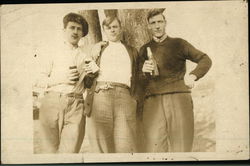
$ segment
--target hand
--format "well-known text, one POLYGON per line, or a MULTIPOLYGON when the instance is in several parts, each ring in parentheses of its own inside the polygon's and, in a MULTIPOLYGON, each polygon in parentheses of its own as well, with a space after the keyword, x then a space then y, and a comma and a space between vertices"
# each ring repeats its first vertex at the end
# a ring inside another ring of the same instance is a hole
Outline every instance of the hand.
POLYGON ((108 43, 107 41, 100 41, 100 42, 95 45, 100 48, 108 43))
POLYGON ((142 71, 145 73, 150 73, 152 75, 153 74, 154 66, 153 61, 149 60, 146 60, 143 65, 142 71))
POLYGON ((184 76, 184 79, 185 83, 190 89, 194 88, 195 84, 195 81, 197 78, 195 75, 191 74, 190 75, 188 74, 184 76))
POLYGON ((75 85, 79 79, 79 75, 80 75, 77 70, 76 68, 70 69, 68 68, 66 72, 65 73, 54 78, 55 77, 50 77, 48 78, 46 86, 47 88, 63 84, 75 85))
POLYGON ((80 75, 76 68, 72 69, 70 69, 68 70, 66 84, 68 84, 72 85, 76 84, 77 81, 79 81, 79 77, 80 75))
POLYGON ((103 46, 107 44, 107 42, 105 41, 101 41, 97 43, 92 47, 91 52, 92 58, 93 56, 95 60, 99 55, 103 46))
POLYGON ((93 73, 97 73, 95 72, 99 71, 99 67, 97 65, 92 59, 88 64, 86 64, 85 68, 85 72, 88 74, 93 73))

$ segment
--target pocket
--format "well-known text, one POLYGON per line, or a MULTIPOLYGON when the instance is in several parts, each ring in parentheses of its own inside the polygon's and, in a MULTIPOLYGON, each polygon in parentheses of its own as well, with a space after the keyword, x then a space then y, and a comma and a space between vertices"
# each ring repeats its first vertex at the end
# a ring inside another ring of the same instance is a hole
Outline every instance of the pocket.
POLYGON ((80 109, 78 110, 82 112, 83 115, 84 113, 85 106, 84 103, 84 99, 78 99, 77 108, 80 109))
POLYGON ((127 121, 128 120, 136 120, 136 115, 137 105, 137 101, 135 99, 131 98, 132 99, 128 102, 130 103, 127 103, 127 109, 125 111, 127 121))
POLYGON ((121 93, 123 95, 131 97, 130 90, 125 88, 123 88, 118 92, 121 93))
POLYGON ((188 112, 192 113, 193 111, 193 101, 190 93, 177 93, 179 94, 174 94, 174 98, 173 98, 176 104, 178 104, 178 108, 179 106, 183 111, 184 109, 186 113, 188 112))
POLYGON ((108 121, 112 119, 112 99, 107 90, 102 90, 98 92, 95 92, 93 99, 92 111, 91 116, 97 121, 103 122, 108 121))
POLYGON ((76 120, 82 116, 83 116, 83 107, 84 107, 82 99, 76 99, 72 97, 73 98, 68 98, 68 104, 65 110, 64 109, 65 117, 65 118, 69 120, 70 119, 74 119, 76 120))
POLYGON ((190 103, 193 108, 193 100, 191 94, 192 93, 185 93, 182 95, 185 95, 187 99, 190 103))
POLYGON ((110 89, 102 89, 98 87, 97 87, 94 92, 96 94, 104 93, 108 91, 110 89))

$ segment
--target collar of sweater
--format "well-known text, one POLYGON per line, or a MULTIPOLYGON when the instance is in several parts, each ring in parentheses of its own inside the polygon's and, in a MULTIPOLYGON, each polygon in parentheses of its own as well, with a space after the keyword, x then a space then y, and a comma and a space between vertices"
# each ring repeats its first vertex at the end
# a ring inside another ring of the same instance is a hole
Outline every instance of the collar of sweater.
POLYGON ((158 43, 162 42, 163 41, 167 38, 167 34, 164 34, 164 35, 159 38, 158 38, 154 36, 153 35, 153 40, 158 43))

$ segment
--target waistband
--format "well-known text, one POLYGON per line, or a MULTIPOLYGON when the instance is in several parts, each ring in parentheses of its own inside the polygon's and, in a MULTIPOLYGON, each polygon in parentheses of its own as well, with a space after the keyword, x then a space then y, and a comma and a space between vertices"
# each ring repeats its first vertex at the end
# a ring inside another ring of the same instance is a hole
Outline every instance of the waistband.
POLYGON ((181 92, 179 93, 187 92, 187 93, 191 92, 190 90, 185 84, 184 80, 180 80, 170 83, 166 82, 164 85, 164 83, 160 84, 152 84, 147 87, 146 87, 145 91, 145 95, 148 96, 163 94, 177 93, 181 92))
POLYGON ((111 82, 99 81, 97 82, 96 91, 98 91, 102 89, 111 89, 115 87, 118 87, 130 90, 130 87, 128 85, 121 83, 111 82))
POLYGON ((51 94, 61 97, 62 96, 66 97, 70 97, 78 99, 83 99, 83 94, 77 93, 69 93, 67 94, 59 92, 51 91, 47 91, 49 92, 45 92, 45 94, 51 94))

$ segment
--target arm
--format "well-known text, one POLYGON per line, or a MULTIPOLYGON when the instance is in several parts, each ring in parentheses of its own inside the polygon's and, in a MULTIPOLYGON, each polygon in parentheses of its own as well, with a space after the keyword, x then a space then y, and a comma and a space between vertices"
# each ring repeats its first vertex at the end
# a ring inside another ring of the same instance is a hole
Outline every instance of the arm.
POLYGON ((67 77, 51 77, 51 75, 53 68, 53 61, 48 61, 46 65, 44 66, 39 75, 39 78, 35 86, 46 89, 57 85, 64 84, 68 84, 72 85, 76 83, 77 80, 75 79, 79 79, 79 74, 77 70, 78 69, 68 69, 67 77))
POLYGON ((34 84, 35 87, 41 88, 45 88, 49 86, 50 85, 56 84, 56 81, 50 78, 51 73, 53 66, 53 62, 52 60, 48 60, 41 68, 38 74, 38 76, 34 84))
POLYGON ((92 84, 93 86, 94 79, 98 77, 99 73, 99 69, 98 64, 97 66, 99 60, 102 47, 106 45, 108 43, 106 42, 102 41, 96 44, 92 47, 90 55, 88 59, 89 59, 89 64, 86 64, 86 67, 85 72, 87 73, 85 77, 84 78, 84 84, 86 88, 91 88, 92 84))
POLYGON ((183 44, 184 52, 183 52, 186 59, 191 60, 193 62, 197 63, 197 65, 195 69, 188 74, 190 75, 194 75, 195 77, 194 76, 195 81, 196 81, 203 77, 209 70, 212 64, 212 62, 210 58, 204 53, 200 51, 194 47, 189 43, 187 41, 183 40, 183 44))

